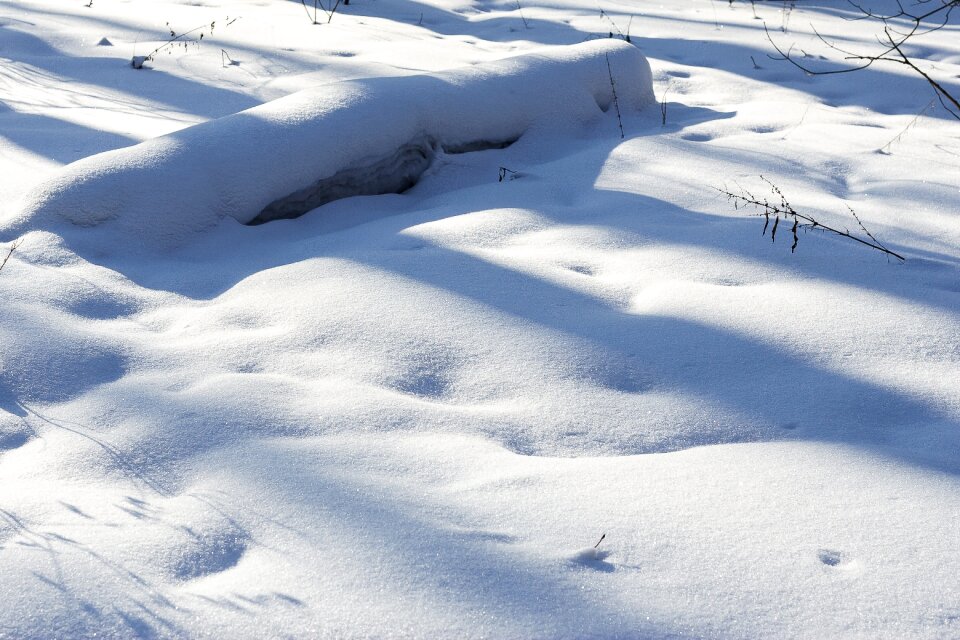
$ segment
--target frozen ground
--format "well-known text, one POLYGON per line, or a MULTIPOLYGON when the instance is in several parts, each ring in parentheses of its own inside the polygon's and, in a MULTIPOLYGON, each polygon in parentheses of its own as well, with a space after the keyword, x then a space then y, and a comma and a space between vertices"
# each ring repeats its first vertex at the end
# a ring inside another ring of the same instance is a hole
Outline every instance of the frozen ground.
MULTIPOLYGON (((808 25, 852 48, 872 41, 869 23, 845 21, 845 2, 806 2, 787 15, 779 5, 717 2, 353 0, 327 24, 313 25, 299 2, 158 2, 0 0, 0 260, 19 241, 0 278, 0 638, 311 637, 960 638, 960 124, 935 106, 928 85, 902 68, 878 67, 855 75, 810 77, 769 57, 764 20, 784 47, 796 43, 819 63, 808 25), (776 182, 795 206, 839 227, 854 227, 848 203, 877 238, 908 259, 902 264, 832 235, 803 234, 796 252, 760 236, 763 221, 736 210, 714 188, 763 190, 760 174, 776 182), (364 195, 336 200, 295 219, 243 225, 297 188, 340 194, 359 184, 364 195), (206 24, 202 44, 164 50, 139 71, 128 64, 178 33, 206 24), (626 44, 593 41, 629 26, 632 41, 650 62, 654 102, 642 58, 626 44), (609 91, 607 58, 618 89, 624 139, 609 91), (416 186, 400 194, 371 195, 411 177, 416 186)), ((960 32, 955 27, 926 36, 914 51, 960 94, 960 32)))

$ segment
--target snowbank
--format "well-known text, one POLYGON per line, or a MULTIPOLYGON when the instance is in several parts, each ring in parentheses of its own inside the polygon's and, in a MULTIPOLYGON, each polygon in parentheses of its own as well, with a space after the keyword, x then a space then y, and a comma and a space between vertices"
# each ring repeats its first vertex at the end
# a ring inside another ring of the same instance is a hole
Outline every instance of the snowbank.
POLYGON ((0 228, 5 237, 39 228, 60 233, 75 248, 118 251, 177 246, 187 235, 211 227, 227 215, 243 223, 297 215, 339 196, 399 191, 415 182, 438 149, 453 151, 502 145, 520 137, 532 124, 543 121, 583 121, 610 107, 613 100, 612 73, 621 110, 643 107, 654 99, 649 64, 637 48, 619 41, 594 41, 445 72, 396 78, 374 78, 326 85, 293 94, 266 104, 128 147, 92 156, 66 166, 58 175, 28 194, 18 216, 0 228))

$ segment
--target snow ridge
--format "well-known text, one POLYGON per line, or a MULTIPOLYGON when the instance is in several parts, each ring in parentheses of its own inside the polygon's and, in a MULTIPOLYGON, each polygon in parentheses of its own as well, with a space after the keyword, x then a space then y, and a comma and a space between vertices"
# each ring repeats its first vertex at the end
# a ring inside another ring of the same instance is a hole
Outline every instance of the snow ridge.
POLYGON ((593 41, 444 72, 395 78, 376 78, 322 85, 232 115, 200 124, 126 148, 108 151, 71 164, 27 195, 19 215, 0 228, 3 236, 16 236, 35 229, 55 230, 76 250, 127 252, 177 247, 193 234, 212 227, 228 216, 242 223, 296 216, 333 198, 324 191, 324 180, 346 172, 348 184, 363 176, 364 185, 335 184, 334 197, 403 190, 428 166, 434 148, 473 148, 487 141, 513 141, 537 122, 583 122, 608 109, 613 101, 612 74, 621 111, 641 108, 654 100, 649 63, 636 47, 619 41, 593 41), (319 197, 309 197, 319 187, 319 197))

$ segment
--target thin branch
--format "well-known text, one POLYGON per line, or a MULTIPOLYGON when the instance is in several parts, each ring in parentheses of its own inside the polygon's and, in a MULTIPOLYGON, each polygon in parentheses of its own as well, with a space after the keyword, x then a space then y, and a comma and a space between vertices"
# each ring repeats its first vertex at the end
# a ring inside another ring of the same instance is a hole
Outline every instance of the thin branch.
POLYGON ((19 247, 23 240, 19 240, 14 242, 13 242, 9 248, 7 253, 2 262, 0 262, 0 272, 4 268, 10 258, 13 254, 15 250, 19 247))
POLYGON ((960 102, 955 98, 940 84, 917 66, 904 54, 900 48, 901 43, 894 43, 891 36, 891 44, 898 54, 902 57, 903 63, 920 75, 934 88, 941 99, 942 105, 944 99, 950 102, 957 111, 953 111, 948 105, 944 104, 944 106, 955 118, 960 119, 960 102))
POLYGON ((761 199, 742 189, 739 194, 725 188, 716 190, 733 202, 736 208, 749 205, 759 210, 755 215, 765 217, 763 236, 770 224, 770 217, 774 218, 770 239, 774 242, 781 219, 792 221, 791 230, 792 241, 791 252, 795 251, 799 241, 799 230, 819 230, 843 237, 893 257, 903 262, 905 257, 889 249, 879 241, 866 228, 852 208, 848 207, 859 227, 866 234, 865 238, 851 233, 847 229, 842 230, 822 223, 811 216, 796 211, 779 188, 771 181, 763 176, 759 177, 771 187, 772 193, 779 199, 780 203, 772 203, 766 199, 761 199))
POLYGON ((499 169, 499 177, 498 182, 502 182, 506 179, 513 180, 520 176, 519 172, 510 169, 506 167, 501 166, 499 169))
POLYGON ((918 123, 921 117, 935 105, 936 98, 934 98, 919 112, 914 116, 911 120, 897 135, 877 150, 883 154, 888 154, 892 153, 892 145, 900 141, 905 134, 918 123))
MULTIPOLYGON (((810 76, 850 73, 866 69, 878 62, 890 62, 906 66, 928 83, 946 111, 960 121, 960 99, 943 84, 921 68, 901 48, 915 38, 946 27, 950 22, 954 9, 960 8, 960 0, 938 0, 939 4, 924 12, 912 13, 898 0, 896 13, 883 14, 877 13, 853 0, 846 1, 861 14, 856 18, 874 20, 883 25, 882 36, 878 35, 877 40, 882 49, 873 53, 859 53, 842 48, 825 37, 811 24, 811 30, 821 42, 829 48, 843 54, 845 60, 854 64, 847 68, 819 70, 798 61, 792 46, 786 52, 775 42, 765 22, 764 30, 768 40, 779 56, 768 55, 771 59, 787 61, 810 76), (936 22, 932 25, 925 24, 931 20, 936 22)), ((928 0, 918 0, 913 6, 926 5, 928 0)))
POLYGON ((612 88, 613 100, 615 106, 618 123, 621 135, 621 139, 625 138, 618 98, 609 58, 607 54, 605 54, 606 64, 607 64, 610 83, 612 88))
MULTIPOLYGON (((171 47, 178 42, 182 42, 186 45, 188 42, 193 43, 199 43, 203 38, 203 34, 202 30, 209 26, 211 33, 215 26, 215 20, 209 24, 205 23, 186 32, 177 35, 174 30, 170 30, 171 37, 163 44, 159 46, 146 56, 146 60, 152 60, 154 55, 166 48, 171 47), (187 41, 183 39, 196 31, 201 31, 200 36, 198 40, 187 41)), ((169 28, 169 23, 166 24, 169 28)))
POLYGON ((809 75, 828 75, 848 73, 865 69, 871 66, 875 61, 871 60, 861 66, 855 67, 831 70, 814 70, 800 63, 791 55, 792 47, 785 52, 777 45, 769 31, 766 22, 764 22, 764 29, 769 42, 781 57, 777 58, 768 54, 768 57, 774 60, 787 61, 804 72, 809 75))

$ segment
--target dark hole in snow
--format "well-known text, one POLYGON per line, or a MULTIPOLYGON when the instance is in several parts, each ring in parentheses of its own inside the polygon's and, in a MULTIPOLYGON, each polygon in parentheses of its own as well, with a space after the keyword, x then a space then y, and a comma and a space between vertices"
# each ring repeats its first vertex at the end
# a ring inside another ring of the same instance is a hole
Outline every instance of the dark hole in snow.
POLYGON ((293 219, 332 201, 354 196, 402 193, 413 187, 432 164, 439 150, 449 154, 459 154, 485 150, 508 148, 517 138, 501 141, 481 141, 452 145, 444 145, 430 139, 424 138, 404 145, 391 155, 369 165, 344 169, 269 204, 247 224, 256 225, 280 219, 293 219))
POLYGON ((825 549, 821 549, 818 553, 819 560, 825 565, 833 567, 843 565, 841 564, 846 564, 847 560, 845 554, 839 551, 825 549))

